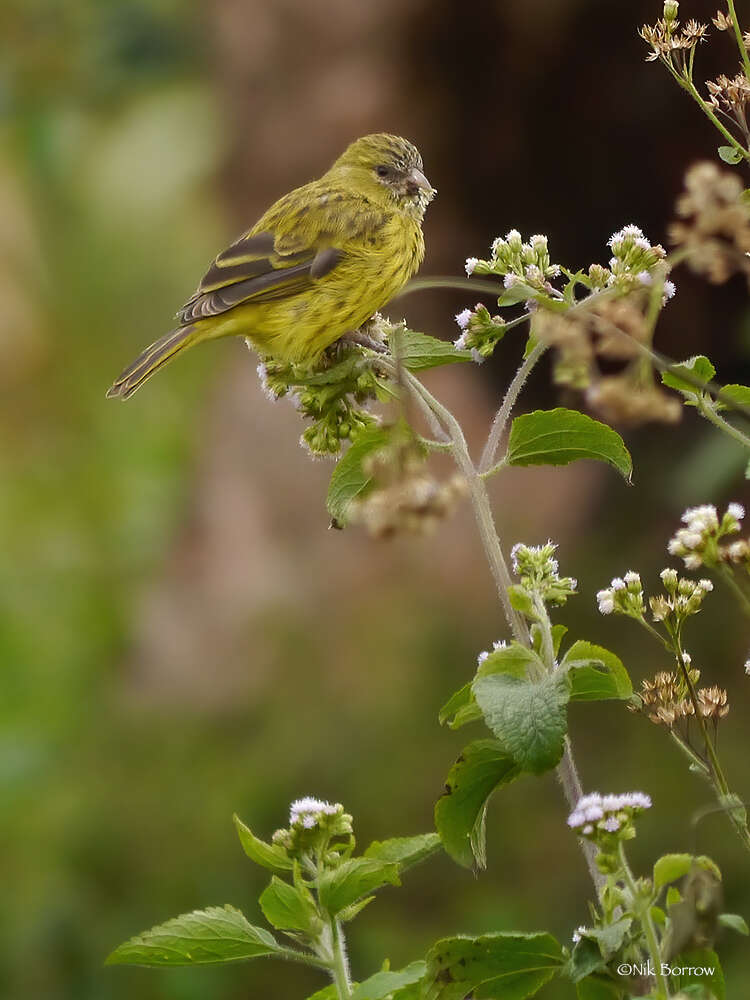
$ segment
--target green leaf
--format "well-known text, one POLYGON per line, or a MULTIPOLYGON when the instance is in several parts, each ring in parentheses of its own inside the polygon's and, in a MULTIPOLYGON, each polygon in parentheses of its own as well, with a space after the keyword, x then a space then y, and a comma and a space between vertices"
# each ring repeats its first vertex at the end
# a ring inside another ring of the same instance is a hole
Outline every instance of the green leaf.
POLYGON ((318 881, 318 893, 320 903, 332 917, 362 897, 387 884, 400 885, 397 863, 359 857, 347 860, 334 869, 324 873, 318 881))
POLYGON ((750 933, 750 929, 744 918, 740 914, 724 913, 719 915, 718 922, 721 926, 731 929, 738 933, 746 936, 750 933))
POLYGON ((565 968, 565 974, 575 984, 595 972, 606 971, 606 966, 598 942, 583 935, 575 944, 565 968))
POLYGON ((734 146, 728 145, 720 145, 717 150, 720 159, 726 163, 732 165, 739 163, 744 158, 742 152, 734 146))
POLYGON ((283 951, 270 933, 264 929, 252 926, 240 911, 227 905, 184 914, 127 941, 109 955, 105 964, 123 964, 149 966, 176 966, 233 962, 272 954, 283 951))
POLYGON ((474 682, 473 690, 486 722, 505 750, 523 770, 535 774, 540 774, 556 766, 562 756, 564 738, 567 731, 567 703, 569 699, 569 687, 566 675, 554 674, 534 683, 507 675, 494 675, 480 678, 474 682))
POLYGON ((233 818, 241 844, 247 856, 257 864, 273 871, 288 871, 293 869, 293 863, 285 849, 280 846, 267 843, 257 838, 235 813, 233 818))
MULTIPOLYGON (((534 672, 543 673, 545 669, 543 662, 536 651, 522 645, 515 640, 507 645, 491 651, 478 667, 475 678, 498 673, 506 673, 516 677, 523 678, 534 672)), ((440 710, 439 720, 442 725, 447 722, 450 728, 457 729, 466 724, 482 718, 482 714, 475 700, 472 688, 473 680, 460 688, 440 710)), ((553 640, 558 644, 566 630, 565 626, 555 626, 553 630, 553 640)))
POLYGON ((473 356, 469 350, 456 350, 450 342, 446 342, 419 332, 408 330, 404 330, 399 333, 398 338, 394 345, 395 350, 399 351, 401 360, 405 367, 412 371, 420 371, 453 363, 471 361, 473 356))
POLYGON ((400 873, 421 862, 440 850, 442 846, 439 835, 435 832, 410 837, 394 838, 383 841, 375 841, 371 843, 364 853, 364 857, 398 864, 400 873))
POLYGON ((693 862, 693 856, 685 852, 680 854, 668 854, 661 857, 655 862, 653 870, 654 887, 657 891, 664 886, 685 876, 691 869, 693 862))
POLYGON ((467 937, 446 938, 435 943, 427 955, 427 968, 424 979, 423 995, 433 1000, 463 1000, 469 994, 480 1000, 491 997, 497 1000, 522 1000, 532 996, 561 969, 563 955, 559 943, 548 933, 519 934, 515 933, 496 933, 475 938, 467 937))
POLYGON ((312 934, 319 929, 320 920, 309 892, 301 887, 293 886, 281 880, 274 875, 270 884, 259 897, 259 902, 264 915, 270 924, 280 930, 297 930, 312 934))
POLYGON ((387 429, 379 428, 369 428, 362 431, 335 466, 329 485, 326 501, 326 506, 332 518, 337 525, 342 526, 346 524, 350 503, 365 493, 371 484, 372 478, 363 468, 363 461, 371 454, 382 448, 388 443, 389 433, 387 429))
POLYGON ((683 990, 693 984, 704 989, 716 1000, 725 1000, 725 985, 722 968, 717 953, 711 949, 701 948, 682 952, 670 961, 669 965, 680 989, 683 990), (683 970, 676 974, 675 970, 683 970))
POLYGON ((363 897, 363 898, 341 910, 338 915, 337 919, 342 923, 346 923, 352 920, 367 906, 376 899, 374 895, 363 897))
POLYGON ((519 416, 512 422, 506 458, 507 464, 520 466, 539 465, 564 465, 579 459, 591 459, 607 462, 629 480, 632 473, 632 459, 619 434, 610 427, 578 411, 560 408, 547 411, 537 411, 519 416))
POLYGON ((308 997, 307 1000, 339 1000, 339 996, 338 991, 334 983, 329 984, 308 997))
POLYGON ((496 789, 514 780, 521 770, 495 739, 477 740, 465 747, 448 774, 445 792, 435 806, 435 825, 446 851, 456 862, 466 867, 472 867, 475 860, 480 868, 486 866, 486 852, 484 836, 484 817, 489 798, 496 789))
POLYGON ((738 384, 729 384, 721 387, 718 405, 720 409, 725 409, 734 405, 741 408, 750 408, 750 387, 738 384))
POLYGON ((669 371, 662 372, 661 379, 663 384, 688 396, 696 396, 702 392, 705 385, 714 379, 716 372, 714 365, 706 356, 699 355, 690 358, 680 364, 671 366, 669 371))
POLYGON ((578 1000, 622 1000, 626 994, 618 985, 611 980, 598 976, 590 976, 585 979, 577 983, 576 988, 578 1000))
POLYGON ((632 694, 632 686, 628 673, 621 661, 615 654, 603 647, 579 639, 570 647, 560 665, 560 669, 568 671, 571 686, 570 693, 571 700, 584 701, 615 699, 627 700, 632 694))
POLYGON ((457 729, 464 725, 482 718, 481 712, 474 699, 471 680, 454 693, 440 710, 439 715, 439 721, 442 726, 447 723, 450 729, 457 729))
POLYGON ((600 928, 586 928, 585 936, 597 942, 602 956, 605 961, 609 961, 620 949, 633 922, 631 917, 624 917, 612 923, 600 928))
POLYGON ((416 961, 399 971, 380 971, 362 982, 353 991, 352 1000, 381 1000, 398 990, 420 981, 425 974, 426 966, 425 961, 416 961))
POLYGON ((498 306, 502 308, 517 304, 525 301, 529 299, 535 299, 539 294, 538 290, 520 280, 515 282, 507 289, 502 293, 498 299, 498 306))

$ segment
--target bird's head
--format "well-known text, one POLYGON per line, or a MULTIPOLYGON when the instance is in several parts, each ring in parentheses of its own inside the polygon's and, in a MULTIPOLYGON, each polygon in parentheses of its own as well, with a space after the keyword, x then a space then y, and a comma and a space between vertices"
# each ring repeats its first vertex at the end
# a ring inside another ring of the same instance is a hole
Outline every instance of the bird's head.
POLYGON ((395 201, 400 209, 421 218, 427 206, 437 193, 424 175, 422 158, 415 146, 404 138, 384 133, 378 133, 359 138, 349 146, 334 164, 330 171, 338 173, 345 171, 361 190, 380 202, 384 196, 390 201, 395 201))

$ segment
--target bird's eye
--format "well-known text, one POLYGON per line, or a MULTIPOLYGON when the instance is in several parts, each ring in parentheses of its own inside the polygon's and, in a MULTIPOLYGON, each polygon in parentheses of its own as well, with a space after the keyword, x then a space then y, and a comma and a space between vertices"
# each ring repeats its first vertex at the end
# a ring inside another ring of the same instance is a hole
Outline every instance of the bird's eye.
POLYGON ((387 165, 378 165, 375 171, 378 177, 383 178, 387 177, 391 171, 387 165))

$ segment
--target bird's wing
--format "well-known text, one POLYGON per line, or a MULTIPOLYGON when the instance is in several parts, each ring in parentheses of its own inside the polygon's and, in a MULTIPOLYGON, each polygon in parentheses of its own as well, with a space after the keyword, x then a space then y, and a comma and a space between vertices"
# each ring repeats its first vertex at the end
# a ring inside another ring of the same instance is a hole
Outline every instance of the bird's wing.
POLYGON ((314 183, 287 195, 274 205, 251 230, 244 234, 215 258, 194 294, 177 315, 183 324, 223 313, 242 303, 262 303, 299 294, 336 268, 365 234, 376 231, 386 222, 386 215, 365 199, 358 198, 345 191, 314 183))

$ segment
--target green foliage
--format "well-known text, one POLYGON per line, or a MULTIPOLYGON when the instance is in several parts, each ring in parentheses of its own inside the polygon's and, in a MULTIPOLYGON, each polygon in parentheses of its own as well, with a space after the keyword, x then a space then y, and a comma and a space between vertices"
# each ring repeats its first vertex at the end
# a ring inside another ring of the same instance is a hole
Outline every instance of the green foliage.
POLYGON ((497 674, 477 679, 473 686, 474 694, 487 724, 493 732, 506 752, 522 770, 538 775, 554 767, 562 756, 564 739, 567 729, 566 707, 570 696, 569 684, 565 675, 547 676, 538 681, 529 681, 507 675, 497 674))
POLYGON ((392 995, 396 995, 406 987, 420 983, 425 974, 427 964, 423 961, 417 961, 398 971, 382 970, 365 980, 356 987, 352 995, 352 1000, 381 1000, 392 995))
POLYGON ((259 903, 266 919, 275 929, 286 930, 298 930, 312 936, 320 931, 321 922, 311 893, 303 886, 298 884, 290 885, 274 875, 269 885, 259 897, 259 903))
POLYGON ((632 473, 632 460, 619 434, 607 425, 595 420, 580 412, 563 408, 558 408, 548 411, 535 411, 516 418, 512 423, 506 458, 507 464, 519 466, 540 465, 564 465, 580 459, 592 459, 608 463, 629 480, 632 473))
POLYGON ((510 757, 497 740, 484 739, 473 742, 464 749, 451 769, 446 780, 446 790, 435 806, 435 824, 445 849, 454 860, 467 868, 475 864, 481 868, 486 867, 486 849, 485 818, 488 801, 495 790, 515 779, 521 772, 520 766, 510 757))
POLYGON ((255 836, 249 828, 241 820, 236 814, 232 817, 242 846, 246 854, 254 863, 274 871, 291 871, 293 867, 293 861, 283 847, 266 843, 255 836))
POLYGON ((346 524, 349 508, 352 501, 365 495, 373 480, 372 473, 364 470, 363 463, 366 458, 376 453, 388 443, 390 435, 387 429, 372 427, 362 432, 337 463, 330 480, 326 502, 327 508, 334 522, 341 526, 346 524))
POLYGON ((423 994, 429 1000, 463 1000, 469 993, 478 999, 489 998, 496 1000, 523 1000, 536 994, 541 987, 560 971, 563 963, 563 954, 559 944, 550 934, 505 934, 499 933, 474 938, 468 937, 448 938, 438 941, 428 953, 423 994))
POLYGON ((318 881, 318 894, 321 905, 329 915, 334 916, 373 891, 387 884, 400 885, 398 864, 371 858, 352 858, 322 875, 318 881))
POLYGON ((571 645, 560 664, 560 669, 568 672, 570 683, 570 701, 585 701, 615 699, 628 700, 632 695, 632 686, 628 673, 619 658, 612 652, 602 647, 585 641, 579 640, 571 645))
POLYGON ((123 964, 149 966, 176 966, 232 962, 281 953, 282 950, 271 934, 262 928, 253 927, 239 910, 227 905, 223 907, 214 907, 182 915, 129 940, 113 951, 107 959, 107 964, 123 964))
POLYGON ((472 360, 471 352, 467 350, 456 350, 452 344, 424 334, 403 328, 396 328, 398 334, 391 339, 395 355, 409 371, 421 371, 450 364, 472 360))
POLYGON ((375 841, 371 843, 364 853, 363 857, 397 864, 400 873, 426 860, 440 849, 440 838, 436 832, 412 837, 392 838, 385 841, 375 841))

